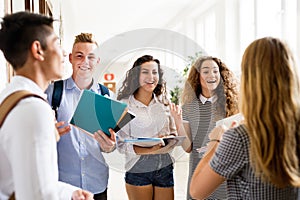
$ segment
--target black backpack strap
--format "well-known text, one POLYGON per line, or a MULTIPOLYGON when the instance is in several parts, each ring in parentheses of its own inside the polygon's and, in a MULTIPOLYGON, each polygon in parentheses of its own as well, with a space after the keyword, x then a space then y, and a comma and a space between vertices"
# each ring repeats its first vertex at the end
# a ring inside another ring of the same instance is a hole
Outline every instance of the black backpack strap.
MULTIPOLYGON (((51 106, 53 111, 54 110, 55 111, 55 115, 57 118, 57 110, 60 105, 62 97, 63 89, 63 80, 59 80, 54 82, 54 86, 53 90, 51 106)), ((109 89, 105 86, 99 83, 99 88, 100 86, 101 93, 103 96, 107 94, 109 96, 110 96, 109 89)))
POLYGON ((106 95, 110 96, 109 89, 105 86, 99 83, 99 88, 100 86, 101 93, 103 96, 106 95))
POLYGON ((55 111, 55 115, 57 118, 57 110, 60 105, 62 97, 63 89, 63 80, 59 80, 59 81, 54 82, 54 86, 52 96, 52 100, 51 105, 52 109, 55 111))

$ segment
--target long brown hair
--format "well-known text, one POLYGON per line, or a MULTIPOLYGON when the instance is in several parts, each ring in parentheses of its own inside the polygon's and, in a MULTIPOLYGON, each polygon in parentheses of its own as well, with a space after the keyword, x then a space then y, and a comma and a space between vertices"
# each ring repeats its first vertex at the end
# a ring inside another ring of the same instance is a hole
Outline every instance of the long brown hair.
POLYGON ((251 162, 257 175, 267 181, 279 187, 284 187, 288 185, 296 186, 300 186, 299 156, 300 128, 299 130, 300 116, 300 100, 299 81, 296 70, 296 66, 292 54, 286 45, 281 40, 274 38, 269 37, 256 40, 247 47, 243 56, 241 67, 242 67, 241 88, 242 99, 241 104, 241 110, 245 118, 245 123, 247 128, 250 141, 250 154, 251 162))
POLYGON ((181 98, 181 103, 184 104, 191 102, 194 98, 199 98, 199 96, 202 92, 202 87, 200 83, 200 70, 203 62, 207 60, 212 60, 218 65, 220 73, 221 79, 220 83, 217 87, 214 92, 217 96, 217 110, 225 110, 226 114, 226 117, 230 116, 234 114, 238 113, 238 81, 234 75, 232 71, 230 71, 228 67, 219 59, 215 57, 209 56, 203 56, 198 58, 191 68, 182 93, 181 98))
POLYGON ((139 79, 140 73, 140 66, 144 63, 152 61, 156 62, 158 65, 158 69, 159 79, 158 83, 153 92, 157 97, 161 95, 162 95, 162 98, 160 98, 165 105, 166 103, 166 84, 163 78, 163 70, 161 69, 160 62, 158 59, 154 59, 153 56, 149 55, 144 55, 136 60, 133 65, 131 69, 127 71, 125 79, 122 85, 118 91, 117 99, 119 100, 127 98, 131 95, 135 94, 138 90, 140 87, 139 79))

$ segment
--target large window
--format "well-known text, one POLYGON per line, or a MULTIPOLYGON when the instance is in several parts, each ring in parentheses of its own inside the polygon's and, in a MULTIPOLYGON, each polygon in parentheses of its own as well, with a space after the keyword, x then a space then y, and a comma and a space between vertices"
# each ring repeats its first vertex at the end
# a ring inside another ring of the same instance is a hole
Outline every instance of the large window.
MULTIPOLYGON (((280 38, 288 42, 288 44, 294 52, 295 56, 298 55, 297 50, 297 37, 300 33, 296 33, 299 28, 297 28, 297 5, 297 0, 249 0, 245 1, 240 4, 240 13, 241 19, 240 24, 240 28, 242 47, 246 47, 253 39, 258 38, 269 36, 276 37, 280 38)), ((243 50, 244 48, 240 49, 243 50)))
POLYGON ((216 37, 216 25, 215 27, 216 21, 215 12, 214 10, 210 10, 213 12, 208 12, 200 17, 202 18, 196 22, 196 27, 197 31, 196 38, 198 44, 202 45, 202 46, 208 54, 213 55, 215 55, 217 52, 216 37))
POLYGON ((240 44, 241 52, 248 46, 249 42, 254 40, 255 36, 256 27, 255 24, 256 23, 255 19, 255 0, 247 0, 240 4, 240 8, 239 12, 240 18, 239 26, 240 28, 240 44))
POLYGON ((245 48, 255 39, 268 36, 277 37, 287 42, 297 59, 300 61, 299 57, 300 49, 300 2, 296 0, 230 0, 226 1, 220 0, 214 0, 206 3, 204 2, 197 7, 194 8, 194 12, 200 11, 194 21, 196 25, 195 28, 195 38, 198 43, 201 44, 208 53, 221 58, 226 61, 230 68, 238 72, 240 69, 240 62, 245 48))

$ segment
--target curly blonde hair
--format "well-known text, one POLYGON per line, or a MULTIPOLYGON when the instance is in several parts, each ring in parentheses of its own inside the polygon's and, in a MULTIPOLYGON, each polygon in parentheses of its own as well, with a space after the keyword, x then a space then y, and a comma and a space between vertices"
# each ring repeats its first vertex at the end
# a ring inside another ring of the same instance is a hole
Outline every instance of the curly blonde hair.
POLYGON ((200 83, 200 70, 203 62, 207 60, 211 60, 215 62, 218 66, 221 77, 221 80, 218 86, 213 93, 217 95, 217 109, 221 110, 225 110, 226 114, 226 117, 233 115, 239 112, 238 105, 238 89, 239 85, 237 80, 232 71, 230 71, 228 67, 219 59, 215 57, 209 56, 203 56, 198 58, 191 68, 187 79, 185 83, 183 91, 181 97, 181 102, 183 105, 190 102, 196 98, 199 98, 199 96, 202 92, 202 87, 200 83))

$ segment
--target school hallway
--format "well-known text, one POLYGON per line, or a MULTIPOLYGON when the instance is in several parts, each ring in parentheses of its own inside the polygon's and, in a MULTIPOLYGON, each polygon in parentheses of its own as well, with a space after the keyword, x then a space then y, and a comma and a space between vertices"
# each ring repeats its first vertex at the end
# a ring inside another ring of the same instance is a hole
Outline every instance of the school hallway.
MULTIPOLYGON (((114 152, 109 154, 105 154, 105 158, 107 162, 110 167, 110 171, 108 187, 108 200, 128 200, 125 187, 124 173, 124 155, 120 154, 116 149, 114 152)), ((174 150, 175 163, 174 166, 174 186, 175 200, 185 200, 186 198, 187 183, 188 173, 188 154, 183 151, 180 147, 176 147, 174 150)))

